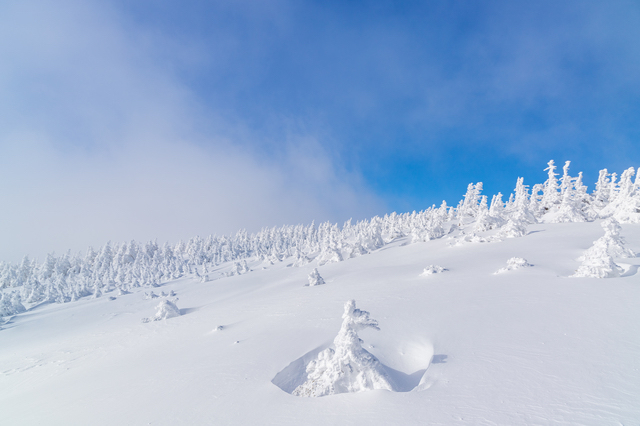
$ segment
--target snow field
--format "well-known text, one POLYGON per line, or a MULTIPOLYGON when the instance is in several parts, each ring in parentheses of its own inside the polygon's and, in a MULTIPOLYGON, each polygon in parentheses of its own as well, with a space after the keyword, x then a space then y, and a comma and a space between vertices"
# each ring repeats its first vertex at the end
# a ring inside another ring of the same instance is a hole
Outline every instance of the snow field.
MULTIPOLYGON (((304 287, 309 268, 287 268, 288 260, 263 270, 249 260, 253 272, 204 283, 183 278, 163 285, 155 291, 176 291, 182 316, 143 324, 140 318, 152 316, 159 299, 145 300, 143 290, 109 299, 83 299, 75 303, 43 305, 12 318, 0 332, 0 411, 7 424, 316 424, 617 424, 633 424, 640 419, 640 374, 637 361, 640 357, 640 276, 634 274, 613 279, 568 278, 580 264, 576 259, 603 234, 598 222, 530 225, 527 236, 497 242, 448 247, 445 239, 403 246, 401 240, 371 254, 321 267, 327 285, 304 287), (316 398, 296 398, 274 385, 271 381, 292 362, 315 349, 329 347, 340 327, 343 304, 351 299, 377 319, 382 331, 362 330, 363 347, 390 368, 407 375, 421 374, 420 391, 406 392, 373 391, 316 398), (492 274, 513 256, 522 256, 536 267, 498 275, 492 274), (450 271, 428 285, 419 275, 425 264, 446 265, 450 271)), ((629 248, 640 252, 640 227, 624 224, 621 230, 629 248)), ((623 260, 636 268, 640 257, 623 260)))

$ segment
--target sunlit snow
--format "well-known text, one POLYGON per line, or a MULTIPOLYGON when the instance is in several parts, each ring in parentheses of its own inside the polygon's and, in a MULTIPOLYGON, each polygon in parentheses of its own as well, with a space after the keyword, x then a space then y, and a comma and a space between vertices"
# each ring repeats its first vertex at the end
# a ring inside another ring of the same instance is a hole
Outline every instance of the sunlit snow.
MULTIPOLYGON (((165 246, 130 243, 104 247, 81 256, 49 256, 42 265, 27 259, 19 265, 3 264, 0 269, 0 419, 2 424, 94 424, 235 424, 314 425, 341 424, 560 424, 569 425, 636 424, 640 418, 640 279, 638 274, 640 243, 639 185, 626 171, 617 183, 604 171, 593 194, 585 191, 579 177, 570 178, 566 164, 563 180, 536 185, 532 195, 520 179, 509 202, 496 195, 490 206, 477 183, 469 186, 465 199, 455 209, 445 205, 416 213, 394 214, 340 227, 328 224, 274 228, 255 235, 213 237, 165 246)), ((550 162, 548 175, 555 180, 555 166, 550 162)))

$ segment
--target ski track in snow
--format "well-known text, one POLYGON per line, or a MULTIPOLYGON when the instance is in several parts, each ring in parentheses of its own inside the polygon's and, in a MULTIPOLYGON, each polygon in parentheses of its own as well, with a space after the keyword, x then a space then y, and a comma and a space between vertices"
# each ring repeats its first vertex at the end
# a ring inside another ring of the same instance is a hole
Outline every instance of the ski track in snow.
MULTIPOLYGON (((640 279, 637 273, 640 258, 615 259, 626 270, 618 279, 568 278, 581 263, 576 260, 602 233, 599 223, 531 224, 528 236, 489 243, 469 243, 449 248, 447 238, 405 245, 403 239, 376 252, 318 268, 327 284, 305 288, 310 267, 288 268, 288 259, 262 270, 259 262, 247 262, 254 272, 203 283, 189 277, 163 284, 157 291, 177 292, 181 316, 143 324, 140 319, 153 316, 159 299, 145 300, 143 289, 110 301, 107 296, 65 304, 45 304, 13 317, 0 331, 0 423, 9 425, 218 424, 328 425, 453 424, 494 425, 537 424, 576 425, 639 424, 640 416, 640 279), (361 331, 362 344, 397 378, 404 378, 403 392, 376 391, 311 398, 294 397, 271 382, 288 366, 330 345, 340 327, 343 304, 351 298, 378 320, 381 331, 361 331), (494 275, 511 257, 523 257, 536 267, 494 275), (426 280, 419 273, 429 264, 447 266, 448 272, 426 280)), ((640 253, 640 225, 622 225, 627 246, 640 253)))

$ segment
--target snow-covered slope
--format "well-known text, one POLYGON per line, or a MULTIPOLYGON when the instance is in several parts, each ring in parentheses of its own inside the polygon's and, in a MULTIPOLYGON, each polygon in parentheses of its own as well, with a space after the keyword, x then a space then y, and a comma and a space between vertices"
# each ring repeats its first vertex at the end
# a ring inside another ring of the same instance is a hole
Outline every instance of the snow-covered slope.
MULTIPOLYGON (((150 289, 136 288, 129 294, 107 293, 99 298, 84 297, 73 303, 38 305, 8 319, 0 331, 0 425, 207 425, 318 425, 467 424, 471 425, 564 424, 607 425, 640 423, 640 292, 639 258, 614 258, 623 271, 620 277, 600 279, 570 277, 580 265, 579 257, 604 233, 599 221, 582 223, 549 223, 528 225, 526 236, 494 242, 466 242, 448 237, 411 244, 408 235, 368 254, 336 263, 292 267, 293 257, 266 267, 262 260, 247 259, 249 272, 205 282, 193 276, 163 283, 154 293, 175 291, 180 317, 144 322, 143 318, 154 318, 160 299, 144 296, 150 289), (294 396, 290 392, 305 381, 305 365, 332 344, 341 326, 345 302, 352 299, 378 321, 379 331, 368 329, 359 332, 363 348, 378 359, 398 391, 376 390, 311 398, 294 396), (497 273, 513 257, 524 258, 531 266, 497 273), (316 266, 326 285, 308 286, 308 275, 316 266), (431 264, 447 269, 444 273, 420 275, 431 264)), ((623 224, 621 232, 631 250, 640 253, 640 224, 623 224)), ((219 276, 235 267, 230 261, 209 272, 219 276)))

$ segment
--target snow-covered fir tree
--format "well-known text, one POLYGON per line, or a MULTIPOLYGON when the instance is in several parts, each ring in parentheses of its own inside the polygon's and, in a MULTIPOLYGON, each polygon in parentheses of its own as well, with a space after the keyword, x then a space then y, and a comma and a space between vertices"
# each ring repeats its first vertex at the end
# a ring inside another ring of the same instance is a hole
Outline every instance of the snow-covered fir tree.
POLYGON ((390 379, 378 359, 362 347, 358 332, 367 328, 379 330, 377 321, 371 318, 369 312, 357 309, 354 299, 345 303, 342 326, 334 341, 335 349, 328 348, 320 352, 316 360, 310 362, 307 367, 307 380, 293 391, 294 396, 317 397, 340 393, 349 393, 377 389, 393 390, 390 379))
POLYGON ((544 170, 548 172, 548 178, 543 187, 543 194, 541 202, 543 210, 546 212, 553 211, 560 202, 561 200, 561 195, 559 192, 559 187, 555 172, 556 168, 554 160, 550 160, 547 165, 548 167, 544 170))
POLYGON ((625 247, 622 239, 620 235, 620 225, 613 217, 603 221, 601 225, 605 231, 605 235, 594 242, 592 247, 585 251, 579 259, 582 263, 571 277, 584 277, 605 278, 618 277, 622 272, 622 268, 614 262, 614 257, 635 257, 635 253, 631 250, 625 247))

